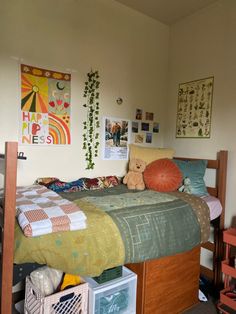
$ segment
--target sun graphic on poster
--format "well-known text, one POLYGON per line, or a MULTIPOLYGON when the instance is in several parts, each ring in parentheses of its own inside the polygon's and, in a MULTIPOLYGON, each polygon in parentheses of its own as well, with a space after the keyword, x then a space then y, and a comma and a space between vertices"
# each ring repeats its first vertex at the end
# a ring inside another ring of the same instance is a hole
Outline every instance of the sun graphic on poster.
POLYGON ((48 79, 44 77, 29 75, 31 74, 22 74, 21 82, 21 110, 24 111, 36 112, 47 113, 48 111, 48 79))

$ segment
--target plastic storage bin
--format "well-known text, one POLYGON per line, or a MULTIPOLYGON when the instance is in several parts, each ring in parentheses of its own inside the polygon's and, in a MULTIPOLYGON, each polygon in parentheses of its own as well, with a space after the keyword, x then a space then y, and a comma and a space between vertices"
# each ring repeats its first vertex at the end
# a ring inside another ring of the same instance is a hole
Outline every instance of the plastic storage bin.
POLYGON ((83 283, 79 285, 51 295, 45 297, 40 293, 39 289, 32 284, 30 277, 26 277, 26 281, 25 300, 24 309, 26 314, 87 314, 88 290, 88 283, 83 283))
POLYGON ((117 313, 122 314, 136 314, 136 295, 137 279, 137 275, 124 266, 122 272, 122 277, 107 282, 102 284, 97 283, 96 281, 89 277, 84 278, 85 281, 89 283, 89 314, 113 314, 117 313))
POLYGON ((118 267, 111 268, 103 271, 103 272, 100 276, 94 277, 93 278, 94 280, 100 284, 104 283, 111 280, 118 278, 122 276, 122 266, 116 266, 118 267))

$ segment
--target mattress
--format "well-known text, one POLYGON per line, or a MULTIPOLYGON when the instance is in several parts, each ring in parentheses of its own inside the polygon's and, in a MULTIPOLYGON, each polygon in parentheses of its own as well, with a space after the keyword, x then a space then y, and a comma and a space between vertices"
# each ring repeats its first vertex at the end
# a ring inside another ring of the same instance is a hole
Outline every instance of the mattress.
POLYGON ((111 188, 93 191, 83 191, 68 193, 59 193, 62 197, 74 202, 82 209, 87 218, 87 226, 86 230, 60 232, 41 236, 33 238, 25 237, 17 223, 15 231, 15 253, 14 260, 15 264, 30 263, 46 264, 53 268, 60 269, 68 273, 78 273, 85 276, 98 276, 103 270, 127 263, 136 263, 165 256, 187 251, 199 244, 208 240, 210 229, 210 218, 208 206, 202 199, 189 194, 177 192, 163 193, 148 190, 140 191, 128 190, 124 184, 111 188))
POLYGON ((202 198, 207 204, 209 208, 210 212, 210 219, 211 221, 217 218, 221 215, 222 211, 222 207, 221 203, 219 199, 213 196, 209 195, 205 196, 202 197, 202 198))

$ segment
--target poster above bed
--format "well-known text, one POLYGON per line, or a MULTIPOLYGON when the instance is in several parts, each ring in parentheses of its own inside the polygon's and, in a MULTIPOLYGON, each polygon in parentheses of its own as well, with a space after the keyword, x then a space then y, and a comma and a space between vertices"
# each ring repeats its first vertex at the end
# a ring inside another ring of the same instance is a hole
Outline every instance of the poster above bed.
POLYGON ((103 117, 103 125, 102 148, 102 156, 104 160, 128 160, 128 146, 130 135, 130 121, 125 119, 108 117, 103 117))
POLYGON ((210 138, 211 120, 212 103, 213 93, 213 86, 214 78, 210 77, 206 78, 184 83, 179 84, 178 97, 177 119, 176 124, 176 138, 210 138))
POLYGON ((71 95, 70 86, 71 78, 70 74, 53 71, 44 69, 22 64, 21 67, 21 104, 20 119, 19 142, 26 145, 63 145, 71 143, 70 120, 71 95))

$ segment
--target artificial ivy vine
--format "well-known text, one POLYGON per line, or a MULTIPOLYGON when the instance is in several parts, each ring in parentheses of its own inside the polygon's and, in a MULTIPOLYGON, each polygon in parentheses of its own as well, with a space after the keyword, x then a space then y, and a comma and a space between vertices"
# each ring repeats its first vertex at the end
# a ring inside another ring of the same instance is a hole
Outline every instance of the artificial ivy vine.
POLYGON ((100 83, 98 80, 99 76, 98 71, 91 71, 87 74, 87 81, 85 82, 84 97, 86 99, 86 103, 82 105, 87 109, 87 120, 83 122, 83 127, 84 131, 83 136, 83 149, 86 150, 85 157, 87 165, 86 169, 94 169, 95 164, 93 158, 98 156, 99 136, 98 129, 100 126, 98 115, 99 117, 99 94, 98 90, 100 83))

